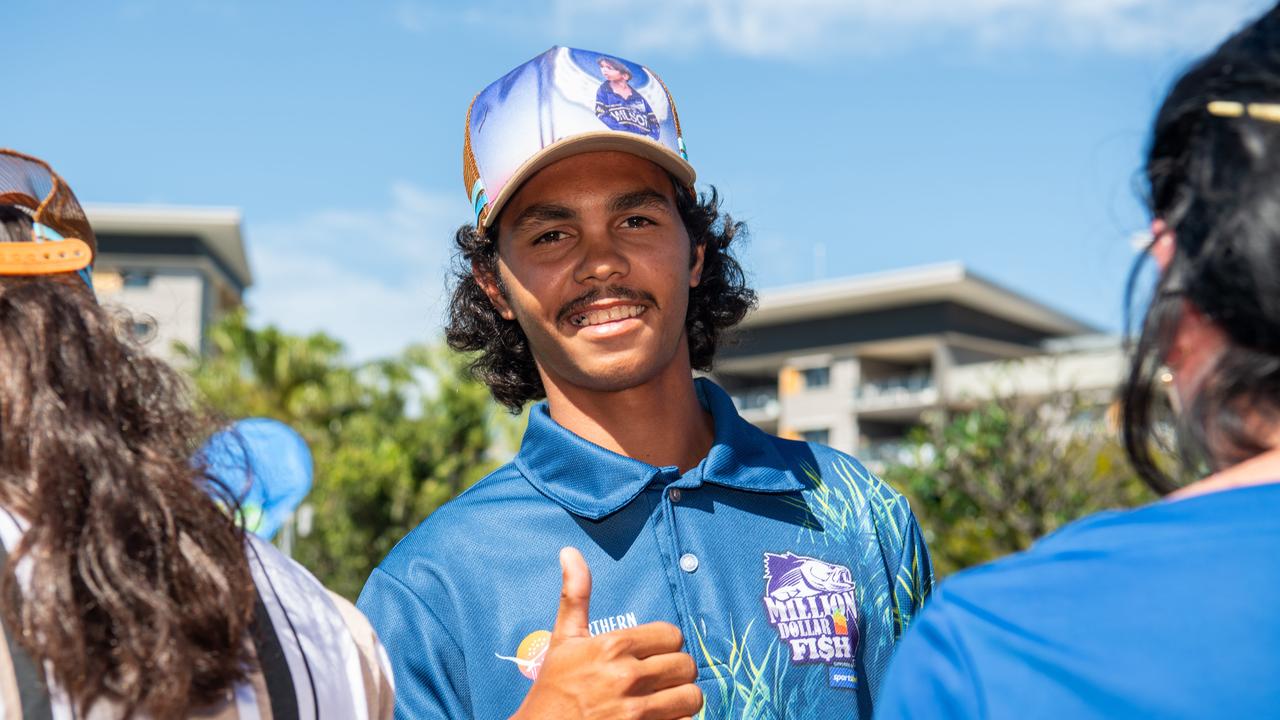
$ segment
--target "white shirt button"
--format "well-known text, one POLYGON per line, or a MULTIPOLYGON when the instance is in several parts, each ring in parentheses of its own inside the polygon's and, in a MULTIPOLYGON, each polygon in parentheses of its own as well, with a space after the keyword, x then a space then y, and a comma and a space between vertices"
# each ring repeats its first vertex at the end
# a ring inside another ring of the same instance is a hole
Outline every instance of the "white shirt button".
POLYGON ((699 568, 699 561, 695 554, 687 553, 680 557, 679 562, 681 569, 688 573, 693 573, 699 568))
POLYGON ((674 503, 679 503, 682 498, 682 491, 678 488, 672 488, 669 492, 670 500, 674 503))

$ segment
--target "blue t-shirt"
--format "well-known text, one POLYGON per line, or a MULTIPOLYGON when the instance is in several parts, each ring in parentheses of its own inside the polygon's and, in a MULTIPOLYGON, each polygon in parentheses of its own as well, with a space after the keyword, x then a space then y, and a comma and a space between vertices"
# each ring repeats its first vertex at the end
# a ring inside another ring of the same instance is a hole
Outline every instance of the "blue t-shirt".
POLYGON ((1280 718, 1280 484, 1225 491, 1181 500, 1160 502, 1130 511, 1101 513, 1067 526, 1023 553, 958 575, 944 582, 898 650, 877 709, 877 718, 1280 718))
POLYGON ((589 629, 594 635, 653 621, 671 622, 683 630, 686 649, 699 663, 698 682, 706 698, 706 718, 867 718, 896 640, 932 586, 931 566, 916 522, 903 498, 849 457, 826 447, 769 436, 740 418, 727 394, 707 380, 697 381, 699 400, 715 419, 715 443, 705 461, 687 473, 652 466, 602 449, 565 430, 551 419, 544 404, 535 405, 517 458, 438 510, 400 542, 370 578, 358 602, 384 642, 395 670, 398 718, 507 718, 518 708, 539 668, 557 612, 561 582, 558 553, 566 545, 581 549, 594 576, 589 629))

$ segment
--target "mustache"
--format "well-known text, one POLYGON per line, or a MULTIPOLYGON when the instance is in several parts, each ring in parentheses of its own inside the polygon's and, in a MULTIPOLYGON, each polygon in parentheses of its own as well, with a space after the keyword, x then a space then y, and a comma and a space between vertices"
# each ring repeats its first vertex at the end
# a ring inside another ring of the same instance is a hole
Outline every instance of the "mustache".
POLYGON ((587 307, 603 298, 629 300, 644 302, 658 308, 658 303, 655 297, 650 293, 620 285, 611 285, 591 289, 562 306, 556 317, 557 322, 562 322, 572 315, 581 312, 587 307))

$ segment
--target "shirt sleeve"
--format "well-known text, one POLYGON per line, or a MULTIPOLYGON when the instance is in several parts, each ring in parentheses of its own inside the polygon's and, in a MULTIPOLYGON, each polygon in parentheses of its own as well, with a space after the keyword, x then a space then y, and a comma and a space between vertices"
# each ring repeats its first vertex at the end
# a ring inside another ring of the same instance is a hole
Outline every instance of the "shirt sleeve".
POLYGON ((922 608, 932 592, 934 579, 931 559, 920 528, 914 515, 904 499, 901 504, 906 508, 904 521, 903 542, 900 550, 898 567, 894 581, 895 631, 900 637, 922 608))
POLYGON ((951 622, 944 598, 940 592, 899 644, 890 665, 875 708, 875 720, 924 719, 956 720, 982 717, 977 682, 966 659, 967 655, 951 622))
POLYGON ((397 577, 379 568, 373 571, 357 602, 357 606, 366 615, 386 649, 394 675, 396 700, 394 717, 398 720, 442 720, 472 716, 469 699, 464 655, 448 629, 454 621, 447 607, 432 607, 397 577))

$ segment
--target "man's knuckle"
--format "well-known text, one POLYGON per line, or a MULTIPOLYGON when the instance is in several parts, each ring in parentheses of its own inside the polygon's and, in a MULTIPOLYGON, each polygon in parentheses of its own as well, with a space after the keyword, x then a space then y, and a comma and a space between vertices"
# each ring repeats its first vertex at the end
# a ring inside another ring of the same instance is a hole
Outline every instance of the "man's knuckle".
POLYGON ((626 698, 620 704, 618 708, 618 717, 622 720, 640 720, 646 716, 647 708, 647 701, 643 698, 626 698))
POLYGON ((640 678, 639 669, 633 665, 627 664, 617 664, 612 667, 611 673, 614 681, 619 688, 629 689, 635 686, 640 678))
POLYGON ((631 638, 625 634, 617 633, 615 634, 609 634, 602 637, 602 646, 605 652, 611 656, 616 657, 630 654, 633 644, 631 638))

